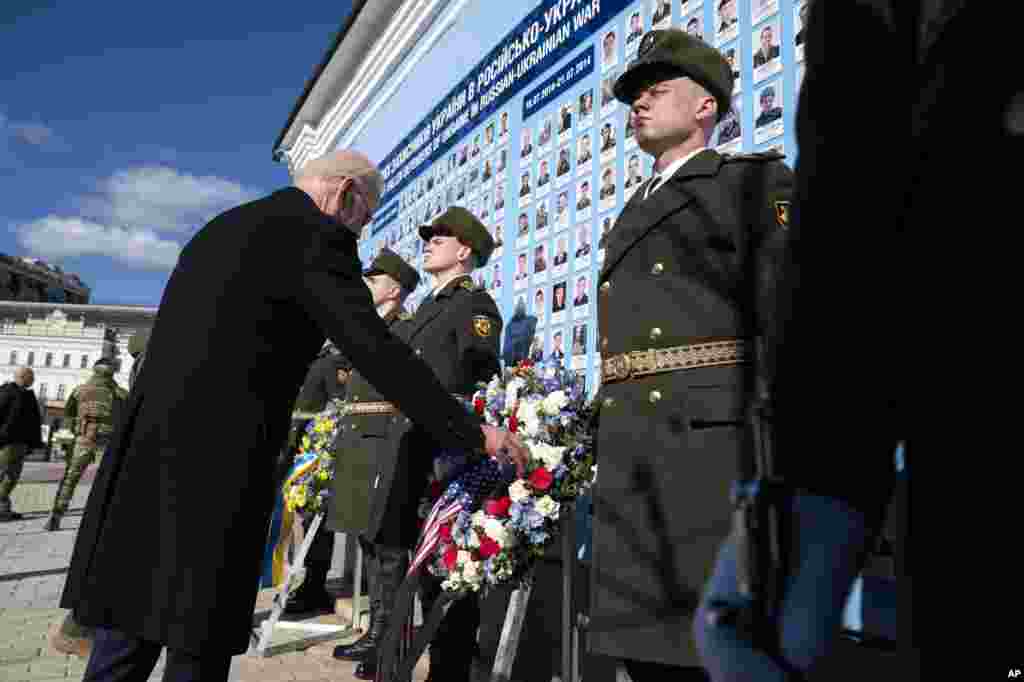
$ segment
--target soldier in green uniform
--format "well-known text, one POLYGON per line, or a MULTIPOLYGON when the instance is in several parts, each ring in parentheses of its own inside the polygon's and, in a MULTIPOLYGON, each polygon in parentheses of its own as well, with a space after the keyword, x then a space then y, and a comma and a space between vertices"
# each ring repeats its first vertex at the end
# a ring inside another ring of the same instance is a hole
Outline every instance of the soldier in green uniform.
POLYGON ((73 390, 65 404, 65 417, 76 437, 73 452, 54 500, 53 508, 46 525, 48 531, 59 530, 61 518, 66 512, 78 483, 85 469, 101 456, 110 439, 117 414, 127 398, 127 391, 117 384, 113 377, 114 369, 109 359, 102 358, 94 364, 92 376, 84 383, 73 390))
MULTIPOLYGON (((335 647, 335 657, 342 660, 359 660, 372 654, 388 623, 395 592, 407 569, 407 550, 402 547, 395 549, 373 543, 369 514, 373 490, 381 464, 398 448, 395 437, 404 433, 404 429, 396 428, 398 415, 366 379, 355 371, 350 378, 348 395, 355 412, 346 418, 341 426, 333 448, 336 453, 335 476, 328 526, 334 530, 358 533, 365 560, 371 611, 371 626, 363 637, 350 645, 335 647)), ((413 317, 404 310, 404 301, 420 282, 420 275, 393 251, 384 247, 363 275, 378 313, 396 337, 407 341, 413 317)))
MULTIPOLYGON (((467 210, 453 206, 429 225, 420 226, 419 233, 424 242, 424 269, 433 276, 433 293, 421 303, 412 322, 397 332, 432 369, 445 388, 455 395, 469 396, 475 391, 478 382, 487 380, 500 372, 499 347, 503 323, 492 297, 473 284, 470 272, 485 265, 494 249, 494 241, 484 226, 467 210)), ((405 554, 418 540, 418 506, 439 445, 400 415, 393 414, 388 437, 377 458, 366 537, 379 555, 402 557, 402 565, 377 577, 380 608, 373 650, 363 646, 362 661, 355 674, 359 679, 373 679, 377 665, 376 644, 388 626, 400 627, 402 623, 388 621, 394 597, 405 575, 405 554)), ((476 632, 480 622, 479 604, 473 596, 452 604, 430 645, 430 680, 457 682, 468 681, 476 648, 476 632)), ((440 580, 426 576, 420 594, 425 614, 440 594, 440 580)), ((363 399, 353 391, 352 402, 359 405, 363 399)))
POLYGON ((716 49, 678 29, 650 31, 641 41, 637 59, 614 85, 615 97, 628 105, 639 148, 654 157, 654 176, 640 186, 625 207, 608 239, 598 289, 599 348, 602 358, 602 383, 596 443, 600 472, 594 491, 592 599, 588 643, 593 652, 623 659, 634 682, 665 679, 687 682, 706 679, 691 633, 691 620, 721 540, 730 532, 731 509, 727 496, 744 443, 745 365, 753 336, 770 335, 774 312, 762 305, 778 277, 774 268, 782 253, 793 175, 777 153, 724 156, 707 147, 714 128, 728 110, 733 86, 732 69, 716 49))

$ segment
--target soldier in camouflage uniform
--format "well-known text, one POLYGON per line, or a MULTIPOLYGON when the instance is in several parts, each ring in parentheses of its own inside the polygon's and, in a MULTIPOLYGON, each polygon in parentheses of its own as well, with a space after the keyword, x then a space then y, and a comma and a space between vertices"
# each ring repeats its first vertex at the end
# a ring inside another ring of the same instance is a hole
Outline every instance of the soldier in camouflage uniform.
POLYGON ((100 359, 94 365, 92 377, 72 391, 65 405, 65 415, 76 438, 72 455, 67 465, 63 479, 58 489, 51 514, 46 525, 48 531, 58 530, 61 518, 66 512, 78 483, 85 469, 101 455, 112 435, 116 414, 127 398, 127 392, 113 380, 113 368, 108 359, 100 359))

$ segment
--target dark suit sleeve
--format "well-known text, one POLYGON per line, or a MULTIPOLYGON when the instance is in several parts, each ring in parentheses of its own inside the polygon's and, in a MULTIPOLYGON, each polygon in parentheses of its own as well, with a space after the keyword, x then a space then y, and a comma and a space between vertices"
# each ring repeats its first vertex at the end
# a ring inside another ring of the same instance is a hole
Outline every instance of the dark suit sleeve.
POLYGON ((359 263, 348 245, 351 239, 348 235, 318 231, 305 250, 296 298, 312 319, 352 363, 355 369, 386 398, 396 404, 402 412, 444 446, 456 449, 483 449, 483 434, 475 418, 448 394, 428 366, 413 354, 409 346, 393 336, 373 307, 369 292, 361 278, 359 263))
POLYGON ((767 164, 763 177, 764 186, 760 195, 764 198, 760 209, 760 232, 756 240, 754 259, 756 282, 755 302, 758 326, 766 341, 765 348, 767 353, 765 373, 768 378, 774 377, 775 357, 772 351, 778 341, 778 312, 777 305, 780 283, 782 279, 789 234, 788 226, 778 212, 784 208, 789 211, 794 189, 794 174, 783 162, 777 161, 767 164))
POLYGON ((466 328, 458 334, 458 351, 461 362, 473 368, 472 375, 476 381, 488 381, 496 374, 500 374, 499 347, 503 322, 493 299, 484 292, 474 292, 468 308, 470 312, 469 318, 466 322, 466 328))

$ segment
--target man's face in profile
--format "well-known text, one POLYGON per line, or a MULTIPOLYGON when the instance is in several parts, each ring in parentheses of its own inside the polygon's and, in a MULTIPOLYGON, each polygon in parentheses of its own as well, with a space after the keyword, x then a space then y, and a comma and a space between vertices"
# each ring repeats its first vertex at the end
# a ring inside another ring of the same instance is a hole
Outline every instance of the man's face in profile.
POLYGON ((735 16, 735 4, 734 0, 727 0, 727 2, 722 6, 722 10, 721 14, 723 19, 731 21, 735 16))
POLYGON ((608 33, 604 38, 604 53, 606 61, 611 59, 613 55, 614 50, 615 38, 614 33, 608 33))
POLYGON ((634 13, 631 17, 631 32, 635 33, 641 31, 640 19, 640 15, 638 13, 634 13))

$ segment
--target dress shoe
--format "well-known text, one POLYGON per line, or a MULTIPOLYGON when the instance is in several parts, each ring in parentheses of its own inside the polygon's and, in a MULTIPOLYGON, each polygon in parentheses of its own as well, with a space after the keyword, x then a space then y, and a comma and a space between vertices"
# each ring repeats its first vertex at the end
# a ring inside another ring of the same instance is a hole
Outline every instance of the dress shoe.
POLYGON ((353 674, 354 677, 361 680, 375 680, 378 667, 378 659, 375 650, 372 655, 362 660, 356 667, 353 674))
POLYGON ((323 589, 314 591, 310 590, 304 590, 300 588, 288 601, 283 612, 288 615, 301 615, 315 613, 333 613, 335 609, 335 599, 323 589))

